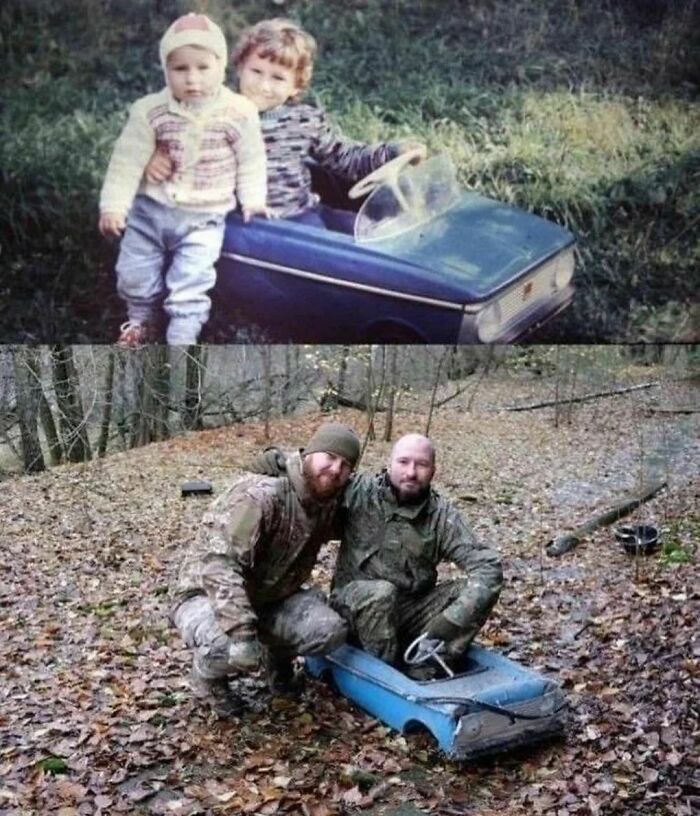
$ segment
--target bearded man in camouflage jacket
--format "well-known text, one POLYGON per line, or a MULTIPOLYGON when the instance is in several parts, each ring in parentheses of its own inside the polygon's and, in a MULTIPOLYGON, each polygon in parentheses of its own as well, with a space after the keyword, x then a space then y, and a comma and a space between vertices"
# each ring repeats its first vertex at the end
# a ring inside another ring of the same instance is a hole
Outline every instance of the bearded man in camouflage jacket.
POLYGON ((331 604, 348 622, 352 636, 364 649, 397 666, 405 648, 421 634, 444 643, 448 660, 462 654, 483 625, 497 600, 502 586, 502 570, 499 557, 491 547, 477 539, 454 505, 431 487, 435 469, 435 450, 429 438, 418 434, 409 434, 399 439, 392 450, 387 471, 375 476, 355 474, 346 488, 341 508, 342 537, 332 585, 331 604), (442 561, 452 562, 464 571, 465 577, 437 582, 437 566, 442 561))
POLYGON ((353 430, 336 423, 326 423, 319 428, 303 451, 288 456, 284 475, 276 478, 249 473, 236 481, 213 505, 205 515, 197 541, 182 563, 177 586, 178 601, 171 617, 187 645, 194 651, 190 683, 196 696, 207 700, 219 715, 226 716, 240 711, 241 701, 230 689, 229 680, 238 673, 254 671, 263 661, 273 693, 292 690, 294 677, 292 658, 298 654, 323 654, 336 648, 346 639, 347 627, 342 618, 328 606, 321 590, 303 588, 311 573, 321 545, 333 537, 340 496, 359 458, 360 444, 353 430))
MULTIPOLYGON (((387 470, 378 475, 354 474, 347 485, 339 510, 341 542, 332 583, 331 604, 349 624, 351 639, 367 651, 394 665, 400 665, 402 652, 419 634, 444 643, 447 659, 460 657, 483 625, 502 591, 502 570, 499 557, 491 547, 477 539, 454 505, 431 487, 435 469, 435 447, 427 437, 411 433, 399 439, 392 450, 387 470), (455 563, 466 576, 437 583, 437 566, 444 561, 455 563)), ((284 472, 284 455, 272 448, 256 459, 253 468, 271 474, 284 472)))

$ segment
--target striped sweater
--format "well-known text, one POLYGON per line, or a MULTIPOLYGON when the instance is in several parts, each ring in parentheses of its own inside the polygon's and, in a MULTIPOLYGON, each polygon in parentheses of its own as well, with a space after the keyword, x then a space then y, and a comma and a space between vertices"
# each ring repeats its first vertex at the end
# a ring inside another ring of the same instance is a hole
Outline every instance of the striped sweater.
POLYGON ((100 196, 100 211, 126 215, 136 194, 144 194, 168 206, 211 212, 226 212, 236 207, 237 199, 244 207, 264 207, 266 195, 266 162, 258 115, 255 106, 242 96, 222 87, 215 97, 200 107, 188 107, 175 100, 168 88, 140 99, 131 106, 129 118, 115 145, 100 196), (173 165, 173 175, 165 184, 151 184, 142 178, 144 170, 156 147, 169 156, 173 165))
POLYGON ((268 180, 268 206, 276 216, 290 217, 316 204, 318 199, 311 193, 311 176, 306 161, 312 159, 334 174, 350 181, 358 180, 399 154, 399 144, 392 142, 384 144, 368 145, 347 140, 328 123, 325 112, 319 108, 306 103, 289 103, 259 114, 267 154, 268 180))

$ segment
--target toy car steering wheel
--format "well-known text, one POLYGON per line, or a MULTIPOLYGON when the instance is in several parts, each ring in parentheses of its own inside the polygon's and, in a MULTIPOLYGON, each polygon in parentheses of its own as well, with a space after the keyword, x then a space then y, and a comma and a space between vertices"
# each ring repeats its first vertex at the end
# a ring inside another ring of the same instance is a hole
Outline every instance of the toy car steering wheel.
POLYGON ((427 633, 423 633, 418 637, 406 648, 403 658, 405 663, 409 665, 420 665, 431 659, 435 660, 445 672, 447 676, 453 677, 454 673, 441 657, 440 654, 444 647, 444 641, 429 639, 427 633), (424 641, 429 641, 425 645, 424 641))
POLYGON ((397 184, 398 175, 405 166, 424 155, 423 147, 417 147, 400 154, 364 177, 351 187, 347 194, 350 199, 355 199, 368 194, 382 184, 389 184, 392 188, 397 189, 397 184))

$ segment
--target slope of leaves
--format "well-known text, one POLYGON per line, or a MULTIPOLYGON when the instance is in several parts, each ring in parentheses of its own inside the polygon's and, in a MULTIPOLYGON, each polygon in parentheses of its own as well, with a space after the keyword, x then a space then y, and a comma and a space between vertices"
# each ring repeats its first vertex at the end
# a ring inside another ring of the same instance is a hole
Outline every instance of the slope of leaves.
MULTIPOLYGON (((424 737, 404 737, 382 726, 324 685, 311 680, 299 703, 270 697, 260 676, 240 683, 249 708, 238 720, 218 721, 191 700, 186 683, 188 653, 168 623, 169 588, 181 554, 195 530, 207 500, 180 498, 180 484, 189 478, 211 478, 218 493, 264 441, 260 426, 244 425, 198 433, 80 466, 71 465, 3 484, 0 602, 0 812, 8 814, 306 814, 378 813, 397 814, 691 814, 700 801, 697 761, 698 714, 697 565, 691 558, 700 523, 697 510, 697 421, 691 417, 660 416, 648 410, 658 398, 645 392, 579 406, 569 424, 554 428, 551 412, 495 413, 491 407, 542 392, 542 383, 486 380, 469 413, 452 400, 435 418, 432 433, 439 450, 438 487, 457 501, 480 535, 489 537, 502 551, 507 579, 500 603, 479 639, 563 683, 573 710, 568 734, 558 742, 468 766, 446 760, 424 737), (576 525, 636 486, 641 474, 662 469, 670 487, 638 511, 636 519, 660 525, 666 549, 646 559, 632 559, 616 547, 609 529, 600 530, 575 551, 557 560, 544 556, 544 545, 556 532, 576 525), (668 552, 684 552, 688 558, 676 564, 668 552)), ((273 438, 288 447, 303 443, 321 419, 315 415, 273 425, 273 438)), ((689 405, 697 395, 688 384, 666 383, 663 402, 689 405)), ((385 462, 389 444, 371 441, 362 466, 374 470, 385 462)), ((417 408, 401 414, 396 434, 422 428, 425 414, 417 408)), ((327 584, 334 553, 327 547, 315 572, 317 582, 327 584)), ((345 411, 337 416, 363 430, 366 416, 345 411)))

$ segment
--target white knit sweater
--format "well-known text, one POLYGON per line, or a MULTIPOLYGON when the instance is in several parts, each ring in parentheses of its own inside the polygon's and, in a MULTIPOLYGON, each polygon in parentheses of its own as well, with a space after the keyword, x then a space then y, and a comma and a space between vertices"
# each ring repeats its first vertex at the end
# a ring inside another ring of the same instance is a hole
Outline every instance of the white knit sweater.
POLYGON ((144 194, 168 206, 211 212, 226 212, 236 207, 237 199, 243 207, 255 208, 264 206, 266 197, 266 161, 257 108, 243 96, 221 87, 215 97, 195 109, 176 101, 168 88, 140 99, 131 106, 128 120, 115 145, 100 196, 100 212, 127 215, 136 194, 144 194), (173 176, 163 184, 152 184, 143 179, 143 172, 156 147, 169 155, 173 165, 173 176))

